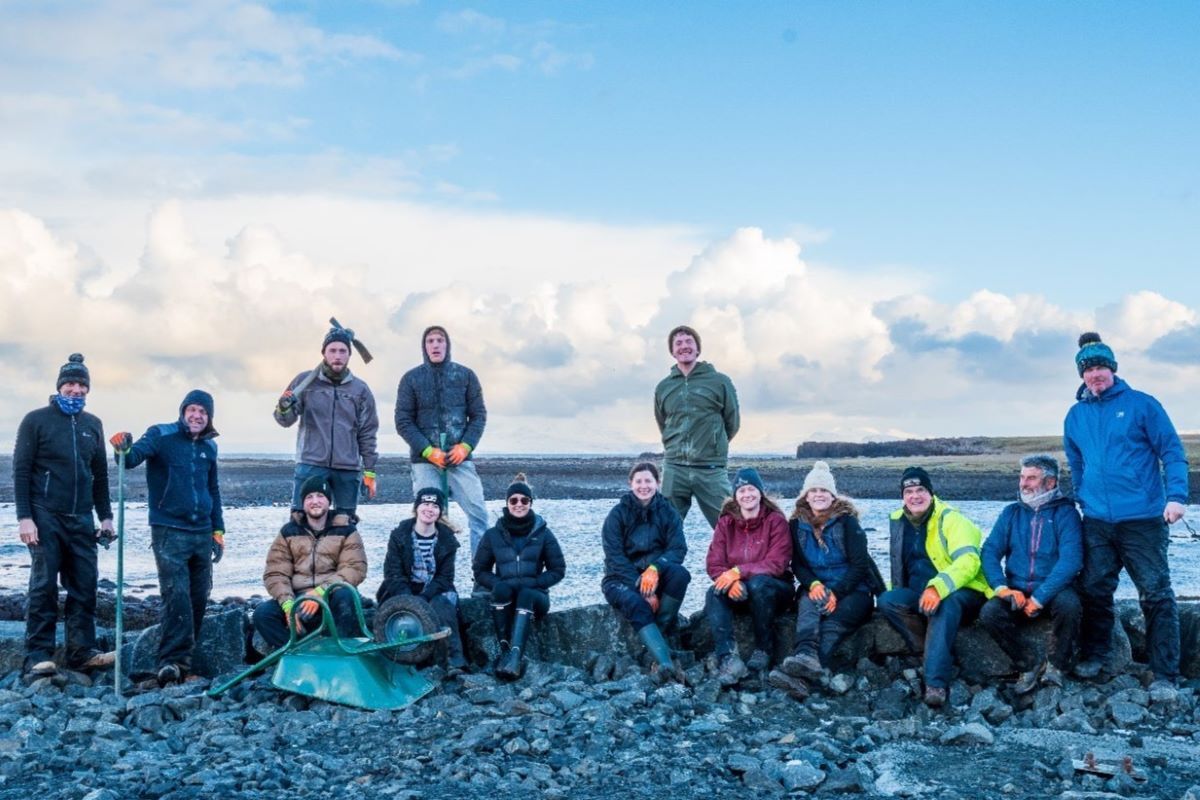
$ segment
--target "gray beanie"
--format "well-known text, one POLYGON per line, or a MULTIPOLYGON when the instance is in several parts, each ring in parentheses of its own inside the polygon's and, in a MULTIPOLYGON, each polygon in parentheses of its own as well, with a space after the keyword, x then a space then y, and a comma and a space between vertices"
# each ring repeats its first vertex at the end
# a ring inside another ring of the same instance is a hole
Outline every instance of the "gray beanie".
POLYGON ((828 464, 823 461, 817 461, 806 476, 800 494, 801 498, 813 489, 825 489, 835 496, 838 494, 834 477, 828 464))

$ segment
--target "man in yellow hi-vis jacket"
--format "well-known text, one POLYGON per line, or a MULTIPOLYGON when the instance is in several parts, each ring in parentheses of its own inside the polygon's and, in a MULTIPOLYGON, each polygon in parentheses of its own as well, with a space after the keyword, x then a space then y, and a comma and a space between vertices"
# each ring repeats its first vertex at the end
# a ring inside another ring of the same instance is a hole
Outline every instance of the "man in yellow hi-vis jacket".
POLYGON ((887 620, 901 635, 913 653, 924 651, 925 702, 932 707, 945 705, 953 664, 953 646, 959 626, 974 621, 991 592, 981 570, 980 550, 982 537, 979 527, 934 496, 931 480, 925 470, 919 467, 908 467, 901 477, 902 507, 890 515, 891 588, 878 599, 878 608, 887 620), (918 631, 924 629, 923 645, 918 631))

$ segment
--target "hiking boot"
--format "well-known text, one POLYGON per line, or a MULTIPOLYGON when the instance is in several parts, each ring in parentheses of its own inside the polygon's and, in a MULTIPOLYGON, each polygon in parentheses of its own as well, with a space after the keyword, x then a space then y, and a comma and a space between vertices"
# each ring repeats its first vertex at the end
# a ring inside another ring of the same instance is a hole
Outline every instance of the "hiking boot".
POLYGON ((38 678, 54 675, 57 671, 57 664, 52 660, 45 660, 34 663, 30 668, 28 673, 31 677, 38 678))
POLYGON ((732 686, 749 674, 747 666, 735 651, 720 658, 717 674, 718 683, 723 686, 732 686))
POLYGON ((781 690, 797 701, 803 701, 809 696, 810 690, 806 681, 786 673, 779 669, 771 671, 767 677, 767 681, 770 686, 781 690))
POLYGON ((109 667, 114 664, 116 654, 114 650, 107 652, 94 652, 77 667, 81 670, 100 669, 109 667))
POLYGON ((940 708, 946 704, 948 697, 948 690, 943 687, 926 687, 923 700, 925 704, 931 708, 940 708))
POLYGON ((1064 684, 1064 677, 1062 671, 1052 664, 1047 664, 1042 674, 1040 682, 1042 686, 1053 686, 1061 688, 1064 684))
POLYGON ((1089 659, 1080 662, 1074 667, 1073 674, 1078 678, 1086 680, 1092 680, 1098 677, 1103 669, 1103 665, 1101 661, 1093 659, 1089 659))
POLYGON ((798 653, 785 659, 780 666, 780 670, 792 677, 820 682, 824 680, 828 674, 816 656, 808 653, 800 654, 798 653))
POLYGON ((746 668, 752 672, 757 673, 765 671, 770 665, 770 657, 768 653, 763 650, 755 649, 746 663, 746 668))
POLYGON ((177 664, 168 664, 159 668, 156 674, 156 680, 159 688, 164 688, 170 685, 183 682, 184 671, 177 664))
POLYGON ((1024 695, 1034 690, 1038 685, 1039 678, 1041 678, 1043 671, 1041 666, 1028 671, 1021 672, 1013 686, 1014 692, 1019 695, 1024 695))

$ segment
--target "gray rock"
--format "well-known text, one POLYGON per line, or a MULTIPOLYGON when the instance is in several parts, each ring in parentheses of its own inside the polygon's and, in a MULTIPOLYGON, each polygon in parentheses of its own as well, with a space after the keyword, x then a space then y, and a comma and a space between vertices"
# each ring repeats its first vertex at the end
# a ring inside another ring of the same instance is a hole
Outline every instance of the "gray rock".
POLYGON ((550 693, 550 699, 560 708, 565 712, 569 712, 577 708, 585 702, 586 698, 572 691, 563 689, 554 691, 550 693))
MULTIPOLYGON (((239 607, 231 607, 206 615, 193 657, 192 669, 193 673, 210 678, 245 668, 246 648, 247 616, 239 607)), ((153 675, 157 668, 158 648, 161 637, 160 626, 155 625, 142 631, 133 644, 127 647, 128 654, 123 654, 123 670, 132 677, 153 675)))
POLYGON ((949 729, 938 739, 941 744, 965 745, 991 745, 994 741, 994 734, 985 725, 978 723, 966 723, 966 724, 954 726, 949 729))
POLYGON ((826 773, 803 760, 791 760, 784 764, 780 772, 781 782, 787 791, 809 790, 818 786, 826 779, 826 773))
POLYGON ((1132 727, 1144 721, 1147 715, 1146 709, 1139 705, 1127 702, 1117 701, 1109 703, 1109 714, 1115 723, 1122 728, 1132 727))
POLYGON ((1095 735, 1097 731, 1090 722, 1086 714, 1080 710, 1075 710, 1058 715, 1050 721, 1049 727, 1056 729, 1091 735, 1095 735))
POLYGON ((836 695, 845 695, 854 685, 854 681, 852 677, 844 673, 837 673, 830 681, 829 686, 829 690, 836 695))

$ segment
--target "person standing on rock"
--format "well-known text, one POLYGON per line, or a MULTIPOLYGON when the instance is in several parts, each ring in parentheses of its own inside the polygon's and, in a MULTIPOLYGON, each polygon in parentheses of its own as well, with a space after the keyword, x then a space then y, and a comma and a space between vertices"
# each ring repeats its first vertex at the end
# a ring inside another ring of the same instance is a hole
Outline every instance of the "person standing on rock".
POLYGON ((127 469, 147 464, 148 514, 162 600, 161 631, 156 672, 159 687, 182 681, 191 670, 194 648, 198 641, 212 584, 212 565, 220 561, 224 551, 224 525, 218 478, 216 431, 213 427, 214 403, 211 393, 195 388, 183 398, 176 421, 151 427, 135 444, 129 431, 116 433, 111 439, 117 460, 123 455, 127 469))
POLYGON ((84 410, 91 379, 82 355, 73 353, 59 371, 55 392, 46 406, 27 413, 18 428, 12 464, 15 507, 20 541, 28 547, 31 556, 23 672, 32 676, 43 676, 55 673, 56 625, 58 614, 58 581, 67 593, 65 608, 65 666, 71 669, 91 669, 110 666, 116 654, 99 651, 94 630, 98 580, 97 547, 98 537, 114 535, 102 421, 84 410), (96 531, 93 514, 100 519, 100 530, 96 531))
POLYGON ((500 651, 493 668, 496 676, 506 680, 516 680, 523 672, 523 653, 533 619, 545 616, 550 609, 549 588, 564 579, 566 565, 560 545, 543 518, 532 511, 533 492, 523 473, 518 473, 506 493, 506 506, 496 524, 486 531, 473 558, 473 570, 476 583, 490 593, 493 623, 500 651))
POLYGON ((734 685, 750 671, 760 672, 769 668, 774 641, 773 628, 775 620, 791 603, 794 585, 791 571, 792 543, 786 518, 773 500, 766 496, 761 478, 754 468, 738 470, 734 480, 734 496, 724 503, 706 558, 706 570, 713 582, 706 595, 705 614, 712 632, 719 680, 722 685, 734 685), (737 650, 733 632, 734 613, 750 613, 754 634, 754 650, 748 662, 743 662, 737 650))
POLYGON ((382 604, 391 597, 405 595, 420 597, 430 604, 441 623, 451 629, 447 641, 447 663, 450 672, 459 673, 468 667, 463 650, 458 617, 458 597, 455 587, 455 558, 459 545, 455 532, 445 517, 447 502, 445 495, 436 486, 419 489, 413 504, 413 516, 401 522, 390 534, 384 568, 384 578, 377 592, 377 603, 382 604))
POLYGON ((980 547, 982 536, 978 526, 934 495, 929 473, 919 467, 908 467, 901 476, 902 507, 890 515, 890 539, 891 588, 878 599, 878 608, 885 618, 899 633, 912 653, 924 652, 925 703, 933 708, 946 704, 953 667, 953 646, 959 628, 973 621, 992 592, 981 571, 980 547))
POLYGON ((848 498, 838 496, 835 479, 827 463, 818 460, 806 476, 790 520, 792 547, 792 569, 798 581, 795 652, 768 675, 768 682, 798 699, 807 697, 810 683, 822 684, 828 680, 827 666, 837 646, 871 618, 875 597, 885 589, 877 567, 868 553, 866 535, 858 521, 858 511, 848 498))
POLYGON ((369 355, 351 330, 335 324, 325 336, 322 346, 322 361, 315 370, 298 373, 280 398, 274 411, 274 418, 280 426, 289 427, 299 422, 292 502, 293 515, 298 522, 303 518, 301 487, 313 476, 327 478, 331 487, 336 525, 346 525, 355 515, 361 485, 370 500, 376 496, 377 434, 379 423, 374 396, 366 383, 351 373, 349 366, 352 344, 369 361, 369 355))
POLYGON ((1075 364, 1083 381, 1065 418, 1063 439, 1075 494, 1083 513, 1084 565, 1077 584, 1083 609, 1079 659, 1074 674, 1087 679, 1100 674, 1115 620, 1113 597, 1122 567, 1127 570, 1137 590, 1145 621, 1149 666, 1157 680, 1175 684, 1180 674, 1180 631, 1178 610, 1171 582, 1167 556, 1169 526, 1184 517, 1189 494, 1186 452, 1165 409, 1153 396, 1134 390, 1116 374, 1118 364, 1111 348, 1095 332, 1081 334, 1075 364))
POLYGON ((1082 611, 1080 600, 1071 585, 1084 563, 1080 518, 1073 501, 1064 495, 1058 487, 1059 465, 1057 459, 1045 453, 1022 458, 1019 480, 1020 500, 1005 507, 982 548, 982 569, 995 594, 982 608, 979 620, 1021 671, 1013 690, 1024 695, 1040 685, 1063 686, 1063 672, 1069 667, 1078 636, 1082 611), (1041 617, 1044 611, 1051 621, 1053 637, 1047 661, 1034 663, 1034 654, 1019 641, 1020 628, 1041 617))
POLYGON ((438 485, 444 472, 451 499, 456 501, 468 517, 471 554, 476 555, 480 540, 488 526, 483 488, 472 457, 484 432, 487 414, 480 382, 472 370, 451 360, 451 341, 444 327, 435 325, 426 328, 422 335, 423 363, 405 373, 398 384, 394 418, 397 432, 410 447, 411 470, 414 493, 419 487, 438 485))
POLYGON ((733 492, 726 470, 729 444, 738 431, 740 424, 739 404, 732 381, 709 363, 698 360, 701 350, 700 336, 692 327, 681 325, 674 328, 668 336, 669 351, 676 362, 668 375, 656 386, 654 398, 655 417, 662 439, 665 453, 662 492, 683 519, 687 517, 694 496, 710 526, 715 527, 724 502, 733 492))
POLYGON ((353 521, 339 523, 340 515, 331 518, 330 511, 334 496, 330 478, 313 474, 301 486, 303 517, 298 521, 293 517, 283 527, 268 551, 263 581, 270 598, 257 606, 253 615, 253 627, 273 650, 282 647, 289 640, 288 619, 295 607, 294 620, 300 635, 315 629, 321 624, 321 607, 313 598, 324 599, 332 612, 339 637, 361 636, 353 600, 348 589, 339 588, 329 591, 330 584, 344 583, 357 588, 367 575, 367 562, 363 543, 353 521))
POLYGON ((653 463, 639 462, 630 471, 630 491, 624 494, 606 517, 601 533, 605 560, 605 575, 600 586, 605 598, 622 617, 629 621, 655 661, 657 678, 684 681, 683 672, 674 661, 664 635, 673 631, 691 576, 682 564, 688 550, 679 515, 659 491, 659 471, 653 463))

